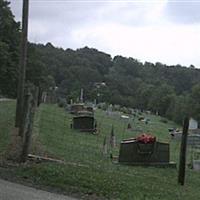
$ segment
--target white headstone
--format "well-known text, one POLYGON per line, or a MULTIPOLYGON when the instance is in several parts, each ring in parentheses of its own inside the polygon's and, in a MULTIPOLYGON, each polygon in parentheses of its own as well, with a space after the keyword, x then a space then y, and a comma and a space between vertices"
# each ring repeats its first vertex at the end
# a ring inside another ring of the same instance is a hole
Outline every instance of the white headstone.
POLYGON ((190 117, 189 124, 189 130, 194 130, 198 128, 198 123, 195 119, 191 118, 190 117))

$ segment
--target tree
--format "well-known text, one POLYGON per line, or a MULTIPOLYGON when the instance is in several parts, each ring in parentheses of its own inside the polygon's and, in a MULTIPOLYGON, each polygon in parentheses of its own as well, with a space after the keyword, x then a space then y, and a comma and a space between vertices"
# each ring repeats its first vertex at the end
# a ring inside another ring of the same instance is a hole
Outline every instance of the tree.
POLYGON ((197 119, 199 122, 200 120, 200 84, 197 84, 193 86, 192 89, 191 98, 191 102, 190 106, 192 107, 191 111, 191 115, 197 119))
POLYGON ((162 84, 162 85, 155 87, 152 93, 151 99, 149 101, 149 108, 155 112, 158 112, 161 116, 165 116, 166 113, 169 107, 175 93, 173 88, 166 84, 162 84))
POLYGON ((1 64, 0 71, 0 89, 4 96, 5 95, 11 97, 16 97, 16 91, 18 67, 18 62, 19 54, 18 56, 19 44, 19 38, 20 34, 19 29, 19 23, 15 22, 14 17, 9 7, 9 2, 2 0, 0 0, 0 66, 1 64))
POLYGON ((182 125, 183 121, 186 116, 191 116, 191 108, 190 110, 191 102, 191 98, 189 94, 186 94, 182 95, 178 95, 180 96, 174 95, 172 101, 171 99, 170 105, 166 113, 166 117, 182 125))

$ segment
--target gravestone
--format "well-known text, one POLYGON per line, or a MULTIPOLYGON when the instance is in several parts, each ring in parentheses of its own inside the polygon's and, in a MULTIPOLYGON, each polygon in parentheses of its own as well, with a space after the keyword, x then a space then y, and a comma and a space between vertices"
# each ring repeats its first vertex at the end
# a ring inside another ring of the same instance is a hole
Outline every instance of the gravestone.
POLYGON ((79 115, 81 116, 77 116, 73 117, 73 121, 72 128, 75 129, 76 129, 82 132, 95 132, 96 130, 96 121, 93 116, 85 115, 79 115))
POLYGON ((144 144, 139 142, 132 138, 133 139, 123 140, 121 143, 120 148, 119 159, 119 163, 124 164, 132 165, 151 166, 168 166, 175 167, 176 165, 175 163, 171 163, 170 161, 169 144, 167 143, 158 142, 148 143, 144 144))
POLYGON ((71 104, 70 113, 72 114, 76 114, 80 111, 84 110, 84 104, 73 104, 72 106, 71 104))

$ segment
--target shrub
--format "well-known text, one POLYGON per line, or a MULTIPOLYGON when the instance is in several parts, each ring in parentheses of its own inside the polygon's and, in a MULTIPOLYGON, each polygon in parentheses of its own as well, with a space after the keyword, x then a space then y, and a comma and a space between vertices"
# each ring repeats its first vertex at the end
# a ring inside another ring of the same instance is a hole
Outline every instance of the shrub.
POLYGON ((67 105, 67 103, 65 99, 63 98, 59 98, 58 101, 58 106, 61 107, 66 107, 67 105))
POLYGON ((164 118, 162 118, 161 117, 160 122, 164 123, 168 123, 168 120, 164 118))

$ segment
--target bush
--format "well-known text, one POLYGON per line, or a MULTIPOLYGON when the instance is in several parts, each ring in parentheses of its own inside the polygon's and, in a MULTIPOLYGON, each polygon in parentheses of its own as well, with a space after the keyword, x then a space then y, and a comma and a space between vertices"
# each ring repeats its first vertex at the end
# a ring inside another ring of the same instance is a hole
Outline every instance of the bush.
POLYGON ((113 111, 120 111, 120 105, 114 105, 113 107, 113 111))
POLYGON ((168 120, 164 118, 162 118, 161 117, 160 122, 164 123, 168 123, 168 120))
POLYGON ((108 106, 106 103, 99 103, 97 106, 98 108, 103 110, 107 110, 108 106))
POLYGON ((67 105, 67 103, 65 99, 63 98, 59 98, 58 101, 58 106, 61 107, 66 107, 67 105))

